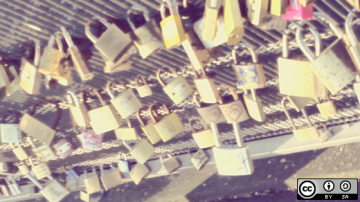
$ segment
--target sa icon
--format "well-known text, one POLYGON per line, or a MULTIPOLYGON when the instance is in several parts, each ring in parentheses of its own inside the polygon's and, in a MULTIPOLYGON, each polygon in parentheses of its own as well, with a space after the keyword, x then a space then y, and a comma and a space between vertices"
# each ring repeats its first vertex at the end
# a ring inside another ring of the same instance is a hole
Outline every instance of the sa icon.
POLYGON ((300 184, 298 192, 301 196, 306 198, 314 196, 316 192, 316 188, 314 183, 310 181, 304 181, 300 184))

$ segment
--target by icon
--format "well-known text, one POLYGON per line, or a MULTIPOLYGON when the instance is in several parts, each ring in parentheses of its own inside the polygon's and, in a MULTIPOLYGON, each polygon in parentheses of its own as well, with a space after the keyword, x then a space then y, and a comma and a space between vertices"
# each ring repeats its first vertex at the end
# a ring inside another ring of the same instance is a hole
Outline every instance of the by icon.
POLYGON ((333 191, 334 187, 334 183, 331 181, 326 181, 323 185, 324 190, 328 192, 329 192, 333 191))

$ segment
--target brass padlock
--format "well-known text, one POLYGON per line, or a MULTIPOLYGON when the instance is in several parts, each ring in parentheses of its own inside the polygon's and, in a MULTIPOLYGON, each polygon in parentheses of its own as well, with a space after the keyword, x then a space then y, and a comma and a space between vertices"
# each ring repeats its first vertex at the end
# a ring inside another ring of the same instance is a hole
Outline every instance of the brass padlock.
POLYGON ((168 173, 169 174, 175 171, 179 168, 181 167, 181 166, 177 158, 176 157, 174 158, 170 155, 168 154, 169 159, 168 159, 164 161, 163 162, 163 157, 162 157, 163 155, 160 156, 160 161, 163 165, 164 168, 168 173))
POLYGON ((151 119, 145 126, 145 124, 140 115, 140 113, 141 109, 139 109, 136 114, 137 116, 137 118, 140 123, 142 131, 143 131, 152 144, 155 144, 162 140, 158 132, 154 126, 154 123, 151 119))
POLYGON ((55 135, 56 131, 51 128, 42 122, 28 114, 29 113, 25 113, 22 117, 20 122, 19 124, 20 130, 27 134, 28 135, 46 144, 46 145, 50 145, 55 135))
POLYGON ((160 30, 157 25, 154 19, 150 19, 149 14, 148 16, 148 11, 146 11, 137 6, 132 6, 129 10, 128 8, 127 15, 128 15, 127 20, 133 32, 132 32, 134 39, 134 43, 137 48, 138 48, 140 56, 144 59, 164 47, 164 43, 162 39, 162 35, 160 30), (131 20, 129 15, 134 11, 138 11, 142 12, 146 22, 145 24, 137 28, 135 26, 131 20))
POLYGON ((205 69, 201 68, 203 74, 201 78, 199 78, 198 72, 195 70, 193 66, 192 66, 195 77, 194 80, 195 86, 196 86, 200 96, 201 100, 205 103, 217 103, 221 98, 217 89, 217 87, 214 82, 212 78, 208 77, 206 72, 205 69))
POLYGON ((215 37, 212 41, 207 41, 202 38, 203 29, 204 25, 204 18, 201 18, 193 24, 193 29, 202 43, 206 49, 210 49, 218 46, 226 42, 227 42, 226 32, 225 31, 224 18, 222 14, 219 14, 217 24, 216 30, 215 37))
POLYGON ((162 118, 159 121, 158 118, 155 118, 154 114, 158 117, 156 110, 153 109, 154 105, 150 105, 149 108, 149 113, 152 120, 155 128, 158 132, 163 141, 166 142, 168 141, 183 131, 184 127, 181 121, 178 117, 175 112, 171 113, 167 106, 163 104, 163 107, 166 111, 166 115, 162 118))
POLYGON ((191 119, 189 122, 190 127, 192 130, 192 136, 199 148, 206 148, 211 147, 215 145, 215 141, 214 141, 212 132, 203 121, 201 118, 197 118, 197 120, 199 120, 203 126, 204 128, 204 130, 199 132, 195 132, 192 122, 195 120, 191 119))
POLYGON ((235 100, 231 102, 226 104, 220 104, 219 107, 225 118, 228 124, 229 123, 237 123, 248 120, 250 118, 249 117, 245 109, 241 100, 239 100, 239 98, 236 92, 232 89, 228 88, 227 90, 231 93, 234 99, 235 100))
POLYGON ((73 81, 70 68, 70 60, 69 56, 71 55, 67 54, 65 55, 64 47, 63 46, 61 32, 56 32, 55 35, 55 39, 58 45, 59 52, 60 51, 64 53, 64 56, 60 62, 59 69, 59 75, 52 76, 52 78, 57 80, 57 84, 58 83, 64 86, 68 86, 72 84, 73 82, 73 81))
POLYGON ((89 194, 91 194, 99 192, 102 190, 101 187, 100 182, 98 176, 94 167, 92 169, 94 175, 90 177, 87 176, 87 171, 85 170, 84 172, 85 176, 84 183, 86 188, 86 192, 89 194))
POLYGON ((252 57, 252 63, 248 63, 240 62, 240 65, 238 62, 236 55, 236 50, 235 48, 232 52, 233 62, 232 66, 234 70, 237 82, 237 86, 241 88, 250 89, 254 89, 261 88, 265 87, 266 83, 265 74, 261 62, 258 62, 257 56, 254 50, 249 44, 245 43, 240 43, 239 46, 240 47, 244 48, 249 51, 252 57))
POLYGON ((147 176, 150 172, 146 165, 139 163, 137 163, 132 169, 129 174, 131 178, 137 186, 140 182, 141 182, 141 180, 147 176))
POLYGON ((134 147, 130 147, 126 142, 127 141, 123 140, 123 144, 127 147, 130 152, 131 155, 136 159, 138 163, 144 164, 154 153, 155 152, 155 148, 146 140, 145 139, 141 139, 140 141, 136 143, 134 147))
MULTIPOLYGON (((3 113, 2 120, 0 124, 0 139, 1 143, 19 143, 22 141, 22 137, 21 132, 19 128, 19 124, 16 124, 6 123, 6 119, 7 117, 6 115, 11 111, 7 111, 3 113)), ((17 113, 16 116, 16 118, 17 120, 19 115, 21 115, 17 113)))
POLYGON ((0 89, 3 88, 4 88, 10 84, 10 81, 7 74, 5 69, 3 65, 0 65, 0 89))
POLYGON ((22 161, 21 161, 18 166, 18 168, 20 172, 22 175, 26 175, 30 173, 30 170, 26 164, 22 161))
POLYGON ((103 169, 103 165, 100 166, 101 172, 101 174, 100 178, 103 186, 106 191, 108 191, 108 190, 124 183, 121 176, 119 171, 114 168, 110 163, 111 171, 112 172, 109 172, 105 173, 103 169))
POLYGON ((178 3, 174 0, 166 0, 164 1, 163 1, 160 7, 160 11, 162 19, 160 23, 163 38, 166 48, 169 49, 174 48, 180 45, 185 39, 185 34, 182 22, 178 10, 178 3), (170 16, 166 17, 165 12, 165 5, 166 3, 169 8, 170 14, 170 16))
POLYGON ((121 54, 128 49, 131 44, 132 46, 132 41, 130 35, 125 33, 114 24, 107 23, 106 19, 105 19, 98 17, 93 18, 96 19, 104 25, 107 29, 103 32, 99 38, 95 37, 91 32, 90 27, 90 23, 91 25, 92 21, 87 22, 85 25, 85 33, 88 38, 93 42, 96 49, 108 60, 112 62, 116 62, 121 56, 121 54))
POLYGON ((41 163, 37 165, 34 165, 32 158, 31 156, 29 159, 30 164, 32 167, 31 169, 35 175, 37 179, 42 179, 46 177, 51 176, 51 172, 52 173, 50 169, 49 168, 46 163, 41 163))
POLYGON ((90 122, 88 115, 88 112, 83 102, 83 93, 80 94, 82 99, 81 98, 81 103, 80 101, 75 93, 71 91, 66 92, 68 93, 69 108, 73 122, 77 125, 81 127, 86 127, 90 122))
POLYGON ((89 194, 85 191, 80 191, 80 199, 86 202, 90 202, 90 194, 89 194))
POLYGON ((61 201, 66 196, 71 193, 70 192, 69 188, 63 185, 55 179, 54 179, 42 189, 41 188, 40 192, 48 201, 53 202, 57 202, 61 201))
POLYGON ((171 68, 167 68, 171 73, 175 75, 175 78, 170 82, 167 84, 164 83, 160 75, 161 71, 165 71, 165 67, 157 70, 156 76, 158 81, 161 85, 163 89, 165 92, 176 105, 181 103, 183 101, 189 96, 193 93, 193 89, 183 76, 178 76, 175 70, 171 68))
POLYGON ((302 111, 300 110, 307 106, 308 103, 312 100, 313 100, 313 98, 307 97, 290 96, 287 96, 287 98, 297 112, 298 112, 302 111))
POLYGON ((21 67, 20 80, 19 84, 24 91, 30 94, 38 94, 40 89, 41 75, 37 68, 38 68, 40 60, 41 52, 41 50, 40 41, 35 39, 34 41, 35 45, 35 49, 34 58, 33 64, 24 58, 21 59, 21 67))
POLYGON ((203 18, 204 20, 202 32, 202 39, 206 41, 213 41, 216 35, 217 24, 218 22, 218 17, 219 11, 222 5, 222 0, 206 0, 205 3, 205 9, 203 18))
POLYGON ((339 38, 329 46, 317 57, 314 56, 306 45, 304 44, 301 29, 297 27, 296 38, 297 42, 300 48, 304 54, 311 62, 309 66, 315 74, 322 82, 331 93, 334 94, 338 92, 355 79, 358 74, 358 71, 349 54, 346 49, 346 45, 342 40, 343 35, 344 35, 341 29, 335 25, 336 23, 332 20, 322 13, 315 12, 314 14, 317 18, 325 21, 330 24, 330 27, 333 31, 339 38), (339 64, 334 66, 333 64, 339 64))
POLYGON ((285 105, 286 98, 283 98, 282 102, 281 103, 284 111, 293 129, 293 133, 298 142, 303 142, 313 140, 319 138, 319 134, 317 128, 311 125, 311 123, 306 113, 305 109, 301 109, 301 111, 307 122, 309 126, 304 126, 297 128, 293 122, 293 121, 285 105))
POLYGON ((254 89, 249 89, 251 90, 251 94, 248 94, 246 89, 244 89, 244 93, 243 97, 250 117, 257 121, 261 122, 265 121, 266 116, 264 111, 263 110, 263 106, 260 98, 256 96, 256 90, 254 89))
MULTIPOLYGON (((307 6, 317 1, 318 0, 299 0, 302 6, 306 7, 307 6)), ((352 1, 354 0, 350 0, 352 1)))
POLYGON ((124 85, 125 90, 120 93, 119 95, 115 96, 111 91, 110 86, 111 88, 111 84, 109 81, 106 86, 106 90, 109 95, 110 95, 111 99, 110 101, 120 115, 123 119, 127 118, 131 115, 133 114, 142 107, 142 104, 137 97, 133 91, 133 89, 126 89, 126 86, 124 85))
POLYGON ((223 114, 220 109, 218 104, 212 104, 208 106, 203 106, 201 105, 197 98, 199 96, 196 94, 194 94, 193 99, 197 106, 197 111, 206 124, 215 124, 226 121, 225 120, 225 118, 223 114))
POLYGON ((223 0, 224 14, 224 19, 225 29, 227 40, 227 45, 235 45, 239 43, 242 38, 244 34, 244 30, 243 21, 241 16, 241 12, 240 8, 239 1, 235 0, 223 0))
POLYGON ((191 155, 191 151, 189 151, 189 155, 191 156, 191 161, 197 170, 199 170, 203 168, 206 164, 208 162, 209 158, 202 149, 200 149, 193 155, 191 155))
POLYGON ((61 60, 65 57, 65 53, 61 50, 62 44, 60 44, 55 39, 55 35, 51 35, 48 41, 47 45, 44 49, 43 54, 40 60, 40 63, 38 71, 43 74, 46 75, 56 78, 61 74, 60 66, 61 60), (54 46, 55 40, 57 43, 57 45, 59 49, 56 49, 52 46, 54 46))
POLYGON ((266 17, 268 8, 269 0, 246 0, 247 14, 248 20, 254 25, 258 25, 262 23, 266 17))
POLYGON ((96 134, 99 134, 107 132, 115 129, 120 127, 121 126, 121 122, 112 105, 106 105, 106 103, 101 96, 99 92, 98 92, 94 90, 93 91, 95 94, 100 100, 102 107, 90 110, 88 113, 91 127, 92 127, 96 134))
POLYGON ((21 89, 20 82, 20 78, 17 71, 16 71, 14 66, 10 66, 9 69, 10 73, 12 74, 14 78, 6 88, 5 87, 6 96, 10 96, 21 89))
POLYGON ((337 114, 337 110, 334 103, 330 98, 331 97, 327 96, 327 101, 321 103, 318 97, 317 99, 317 103, 318 101, 317 107, 320 112, 321 115, 325 118, 331 117, 337 114))
POLYGON ((132 67, 132 63, 131 59, 137 55, 138 51, 135 45, 131 45, 130 47, 126 49, 126 50, 115 63, 109 60, 106 60, 105 56, 104 56, 100 54, 103 59, 105 63, 105 65, 103 69, 105 73, 114 73, 122 71, 131 69, 132 67))
POLYGON ((288 4, 288 0, 271 0, 270 3, 270 14, 277 16, 280 16, 286 13, 287 8, 288 4))
POLYGON ((65 27, 61 27, 61 30, 66 42, 68 46, 68 53, 70 53, 73 64, 75 69, 78 73, 82 81, 86 81, 92 79, 94 75, 89 69, 86 64, 82 55, 80 51, 76 45, 74 43, 69 32, 67 31, 65 27))
POLYGON ((153 92, 152 91, 151 87, 148 84, 145 78, 145 77, 139 75, 135 78, 135 82, 137 86, 136 85, 136 89, 139 95, 139 97, 144 97, 151 96, 153 92), (143 83, 143 85, 141 85, 139 81, 142 81, 143 83))
POLYGON ((47 145, 44 144, 38 147, 36 147, 31 138, 28 135, 27 140, 30 144, 32 146, 32 150, 36 157, 40 159, 41 161, 45 161, 46 162, 55 158, 56 158, 56 156, 52 149, 47 145))
POLYGON ((115 134, 117 138, 117 139, 122 140, 137 140, 138 138, 138 136, 135 128, 133 127, 132 126, 129 118, 126 118, 127 123, 128 127, 121 127, 114 130, 115 134))
POLYGON ((12 143, 10 143, 10 144, 13 149, 12 151, 13 151, 17 158, 21 161, 26 160, 28 157, 27 153, 24 150, 19 143, 15 143, 15 145, 12 143), (17 148, 15 146, 16 144, 17 148))

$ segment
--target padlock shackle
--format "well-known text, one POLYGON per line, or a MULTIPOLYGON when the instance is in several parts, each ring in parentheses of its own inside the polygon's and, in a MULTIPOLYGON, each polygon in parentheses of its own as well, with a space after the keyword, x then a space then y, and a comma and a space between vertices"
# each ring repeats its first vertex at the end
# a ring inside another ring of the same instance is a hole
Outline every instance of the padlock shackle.
POLYGON ((146 126, 144 121, 141 116, 140 113, 144 108, 140 108, 142 109, 137 110, 136 115, 137 119, 142 127, 145 127, 146 126))
POLYGON ((143 85, 148 85, 148 84, 144 76, 139 75, 135 78, 135 82, 138 88, 140 85, 139 80, 143 82, 145 84, 143 85))
POLYGON ((201 105, 198 99, 196 98, 200 97, 199 94, 195 94, 194 92, 193 99, 194 101, 198 108, 199 107, 200 109, 201 105))
POLYGON ((240 100, 239 99, 239 98, 237 94, 234 89, 230 88, 226 88, 226 91, 230 92, 234 99, 234 101, 240 100))
POLYGON ((93 91, 100 101, 102 106, 105 106, 106 104, 106 103, 103 99, 100 93, 94 89, 91 91, 93 91))
POLYGON ((55 41, 55 35, 50 35, 50 37, 47 44, 47 47, 52 48, 54 47, 55 41))
POLYGON ((31 166, 35 166, 32 159, 32 156, 29 157, 29 162, 31 166))
MULTIPOLYGON (((157 115, 158 117, 159 115, 156 110, 153 109, 153 108, 155 104, 152 104, 150 105, 148 111, 149 109, 149 115, 152 120, 153 120, 154 124, 158 123, 160 121, 157 121, 153 114, 154 111, 157 115)), ((170 111, 168 107, 164 104, 161 106, 165 109, 166 113, 165 111, 166 114, 170 114, 170 111)))
POLYGON ((126 162, 127 158, 126 154, 119 152, 119 159, 121 159, 122 154, 124 157, 124 159, 126 162))
POLYGON ((290 31, 296 28, 300 25, 301 26, 306 23, 304 22, 306 21, 302 20, 296 23, 292 23, 287 27, 289 28, 285 30, 282 37, 282 57, 285 58, 289 58, 289 43, 288 45, 289 35, 290 31))
POLYGON ((177 73, 176 72, 173 68, 167 67, 161 67, 163 68, 159 68, 156 73, 156 77, 158 81, 161 85, 163 87, 167 86, 166 85, 163 80, 162 80, 160 75, 162 71, 166 72, 170 72, 176 75, 174 76, 177 77, 177 73))
POLYGON ((308 59, 311 63, 312 62, 316 59, 315 58, 319 56, 321 51, 321 38, 319 33, 311 27, 309 27, 310 32, 314 35, 315 39, 315 57, 311 51, 304 43, 301 29, 298 27, 296 31, 296 40, 299 47, 304 54, 308 59))
POLYGON ((250 53, 252 57, 253 63, 258 63, 258 59, 254 49, 253 50, 252 46, 247 43, 239 43, 238 45, 243 48, 250 52, 250 53))
POLYGON ((345 29, 346 35, 351 45, 351 46, 355 47, 358 43, 357 37, 356 36, 352 27, 354 15, 353 12, 356 12, 357 10, 358 9, 354 8, 349 13, 347 16, 345 23, 345 29))
POLYGON ((126 118, 127 124, 129 128, 132 128, 132 126, 131 122, 129 118, 126 118))
POLYGON ((127 144, 125 140, 123 140, 123 143, 125 147, 130 151, 128 152, 132 151, 132 147, 131 149, 130 145, 127 144))
POLYGON ((161 2, 160 10, 161 18, 164 19, 166 18, 166 14, 165 13, 166 11, 165 6, 165 2, 169 8, 170 14, 170 15, 174 15, 179 14, 178 9, 178 3, 174 0, 163 0, 162 4, 161 2))
POLYGON ((41 54, 41 49, 40 40, 36 39, 33 39, 35 45, 34 49, 35 48, 34 60, 33 62, 35 67, 38 67, 40 62, 41 54))
POLYGON ((75 46, 70 34, 66 29, 66 28, 62 26, 63 27, 60 27, 61 30, 64 38, 69 48, 73 47, 75 46))
POLYGON ((190 65, 194 73, 194 79, 199 79, 199 75, 197 71, 196 70, 193 65, 190 65))
MULTIPOLYGON (((164 163, 163 159, 163 155, 160 155, 160 159, 159 159, 162 164, 164 163)), ((173 157, 169 154, 165 155, 168 156, 170 158, 171 158, 173 157)))
POLYGON ((310 120, 304 107, 302 110, 301 108, 301 111, 303 115, 305 118, 305 119, 310 127, 312 127, 311 121, 310 120))
POLYGON ((96 43, 98 39, 99 38, 95 37, 91 31, 91 22, 92 24, 94 20, 98 20, 101 23, 108 28, 109 26, 110 28, 111 24, 107 22, 108 21, 104 18, 97 16, 95 17, 91 20, 86 23, 85 24, 85 34, 92 43, 96 43))
MULTIPOLYGON (((115 95, 112 93, 110 87, 111 89, 111 86, 113 83, 109 81, 106 85, 106 91, 109 95, 111 99, 115 99, 115 95)), ((123 83, 121 83, 117 85, 119 85, 124 86, 125 90, 127 88, 125 84, 123 83)))
POLYGON ((314 17, 327 23, 336 36, 341 39, 343 37, 344 33, 340 27, 338 27, 338 23, 336 22, 332 19, 326 14, 319 12, 314 12, 314 17))
POLYGON ((150 18, 148 14, 148 11, 147 11, 143 9, 138 6, 132 6, 129 10, 128 8, 127 14, 127 18, 126 18, 128 23, 133 31, 137 30, 136 29, 136 27, 130 18, 130 14, 134 12, 135 11, 142 12, 146 22, 150 21, 150 18))
POLYGON ((80 107, 80 103, 78 98, 76 94, 74 92, 70 91, 66 92, 68 93, 69 97, 70 98, 72 102, 70 102, 75 104, 75 107, 80 107))
POLYGON ((61 36, 61 32, 57 32, 56 34, 55 32, 55 39, 58 49, 60 52, 64 53, 64 51, 63 44, 61 40, 62 38, 61 36))
POLYGON ((37 148, 36 147, 33 141, 31 140, 33 139, 29 136, 26 137, 27 140, 30 144, 33 149, 37 148))
POLYGON ((194 119, 190 119, 189 121, 189 125, 193 133, 196 133, 195 129, 193 127, 193 121, 197 121, 196 120, 200 122, 201 122, 202 126, 203 126, 204 130, 208 130, 208 126, 206 124, 203 120, 202 118, 198 117, 194 119))
POLYGON ((281 102, 281 105, 287 117, 290 122, 291 126, 292 126, 293 130, 296 130, 296 127, 286 107, 285 102, 287 99, 288 98, 284 97, 281 102))

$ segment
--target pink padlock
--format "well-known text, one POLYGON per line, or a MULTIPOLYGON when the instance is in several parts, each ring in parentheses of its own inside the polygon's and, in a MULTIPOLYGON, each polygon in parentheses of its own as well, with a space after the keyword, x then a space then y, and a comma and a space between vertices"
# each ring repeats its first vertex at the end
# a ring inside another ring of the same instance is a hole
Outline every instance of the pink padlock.
POLYGON ((282 15, 282 18, 286 20, 302 20, 309 19, 313 17, 313 4, 311 4, 305 7, 301 4, 299 0, 290 0, 287 9, 286 14, 282 15))
POLYGON ((98 148, 102 147, 103 134, 97 134, 92 130, 86 130, 81 134, 82 136, 82 146, 85 148, 98 148))

